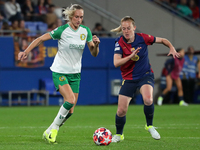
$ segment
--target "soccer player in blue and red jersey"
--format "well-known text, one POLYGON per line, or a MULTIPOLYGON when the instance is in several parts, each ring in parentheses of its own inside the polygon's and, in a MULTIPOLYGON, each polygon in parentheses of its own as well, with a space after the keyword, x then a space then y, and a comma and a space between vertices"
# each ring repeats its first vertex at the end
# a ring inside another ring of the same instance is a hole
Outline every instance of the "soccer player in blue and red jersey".
POLYGON ((179 48, 178 50, 177 48, 177 52, 179 52, 180 56, 179 58, 172 58, 167 60, 165 64, 166 86, 166 87, 162 92, 162 93, 158 98, 157 103, 160 107, 162 105, 164 97, 168 94, 167 93, 171 91, 173 85, 173 81, 175 83, 177 88, 179 101, 179 105, 182 106, 188 106, 188 105, 184 100, 182 84, 181 80, 179 76, 184 64, 185 60, 184 58, 185 52, 183 48, 179 48))
POLYGON ((149 62, 148 53, 148 45, 152 45, 154 43, 159 43, 169 47, 170 51, 169 51, 168 55, 173 55, 174 58, 179 56, 172 44, 168 40, 164 38, 156 37, 146 34, 142 33, 135 33, 136 28, 135 21, 129 16, 122 18, 121 23, 119 27, 110 31, 120 33, 124 34, 116 39, 114 54, 114 63, 115 67, 120 67, 121 72, 123 80, 121 88, 119 93, 118 100, 118 107, 115 120, 116 130, 116 135, 113 135, 112 142, 119 142, 124 139, 123 130, 124 126, 126 122, 126 115, 128 108, 130 102, 137 88, 139 88, 140 92, 142 95, 144 103, 144 113, 146 118, 146 122, 145 129, 148 130, 153 138, 158 140, 160 139, 160 135, 156 130, 153 125, 154 106, 153 101, 154 74, 149 62))

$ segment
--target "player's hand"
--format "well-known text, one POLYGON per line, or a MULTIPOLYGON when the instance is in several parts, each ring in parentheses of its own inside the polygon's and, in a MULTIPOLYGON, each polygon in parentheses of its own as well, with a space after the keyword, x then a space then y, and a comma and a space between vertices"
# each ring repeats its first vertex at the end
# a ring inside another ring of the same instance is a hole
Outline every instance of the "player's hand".
POLYGON ((139 47, 135 50, 134 50, 130 56, 130 58, 133 58, 134 60, 135 56, 136 55, 139 53, 140 49, 142 49, 142 47, 139 47))
POLYGON ((25 52, 20 52, 18 55, 18 60, 24 61, 23 60, 27 59, 28 54, 25 52))
POLYGON ((180 54, 176 51, 174 47, 170 48, 170 50, 167 56, 168 56, 172 55, 174 59, 176 57, 179 58, 180 56, 180 54))
POLYGON ((100 42, 99 38, 95 35, 94 35, 92 39, 94 44, 96 45, 94 46, 98 46, 100 42))

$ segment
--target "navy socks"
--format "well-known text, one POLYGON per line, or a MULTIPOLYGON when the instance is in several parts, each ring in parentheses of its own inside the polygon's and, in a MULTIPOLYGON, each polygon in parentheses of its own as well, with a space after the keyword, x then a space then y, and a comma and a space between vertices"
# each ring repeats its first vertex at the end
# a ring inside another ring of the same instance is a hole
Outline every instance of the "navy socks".
POLYGON ((120 117, 116 114, 115 124, 116 126, 116 134, 121 134, 122 136, 124 126, 126 122, 126 114, 124 117, 120 117))
POLYGON ((146 118, 147 126, 152 125, 153 125, 153 121, 154 111, 154 104, 153 104, 149 106, 144 105, 144 113, 146 118))

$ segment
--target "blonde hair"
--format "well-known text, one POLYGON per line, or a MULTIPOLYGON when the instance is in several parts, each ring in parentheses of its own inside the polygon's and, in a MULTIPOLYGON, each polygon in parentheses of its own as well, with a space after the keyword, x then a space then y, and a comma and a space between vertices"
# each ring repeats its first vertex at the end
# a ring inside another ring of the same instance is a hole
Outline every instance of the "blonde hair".
MULTIPOLYGON (((134 19, 129 16, 125 16, 125 17, 121 19, 121 23, 125 21, 129 21, 132 22, 132 23, 135 28, 136 25, 134 19)), ((122 31, 121 24, 120 26, 116 28, 111 30, 111 32, 116 32, 118 34, 122 33, 122 31)))
POLYGON ((71 20, 72 16, 73 18, 74 13, 78 8, 78 10, 82 9, 83 10, 82 6, 78 4, 71 4, 71 6, 66 8, 64 8, 62 13, 64 16, 64 20, 71 20))

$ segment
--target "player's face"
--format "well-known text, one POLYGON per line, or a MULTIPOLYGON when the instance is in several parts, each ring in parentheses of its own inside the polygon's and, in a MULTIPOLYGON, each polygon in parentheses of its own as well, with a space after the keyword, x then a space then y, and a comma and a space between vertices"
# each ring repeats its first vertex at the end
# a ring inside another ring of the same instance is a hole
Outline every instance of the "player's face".
POLYGON ((84 13, 82 9, 77 9, 74 13, 74 14, 71 20, 71 23, 74 28, 77 29, 82 22, 83 21, 83 17, 84 13))
POLYGON ((132 39, 134 39, 134 32, 136 28, 137 27, 134 27, 131 21, 123 21, 121 24, 122 31, 123 35, 128 41, 132 39))

